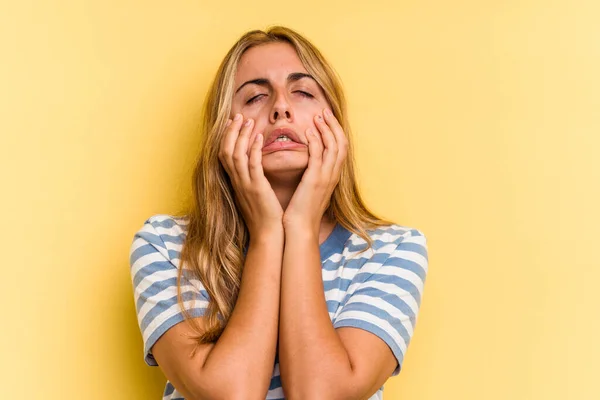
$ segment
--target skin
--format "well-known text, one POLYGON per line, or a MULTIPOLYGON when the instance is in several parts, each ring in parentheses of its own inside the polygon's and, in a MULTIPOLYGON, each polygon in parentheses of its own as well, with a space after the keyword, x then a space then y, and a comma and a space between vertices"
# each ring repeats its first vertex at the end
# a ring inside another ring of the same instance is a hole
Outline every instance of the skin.
MULTIPOLYGON (((308 74, 293 48, 286 43, 274 43, 254 47, 245 52, 240 60, 234 82, 235 93, 233 98, 230 125, 225 133, 221 148, 221 160, 231 178, 239 183, 236 192, 241 203, 250 231, 269 231, 281 221, 302 216, 303 211, 294 207, 288 211, 288 206, 309 165, 309 129, 314 133, 313 154, 316 159, 323 156, 323 146, 319 125, 326 126, 324 111, 330 107, 321 88, 313 79, 306 77, 296 80, 290 80, 290 74, 299 73, 308 74), (294 130, 306 148, 273 152, 264 154, 257 149, 253 152, 253 146, 261 147, 273 130, 282 127, 294 130), (268 84, 245 83, 259 78, 268 79, 268 84), (244 194, 256 187, 262 189, 253 196, 244 194), (270 225, 255 226, 253 219, 265 221, 270 225), (275 205, 267 183, 277 198, 280 208, 275 205), (270 209, 260 208, 256 202, 262 202, 270 209), (262 134, 262 143, 257 143, 258 136, 262 134), (242 115, 241 120, 235 120, 236 115, 242 115), (239 158, 237 165, 234 156, 239 158), (244 152, 248 158, 243 157, 244 152)), ((327 166, 337 165, 335 171, 331 168, 324 180, 330 180, 332 184, 322 194, 322 199, 318 203, 322 212, 316 211, 312 214, 312 225, 318 228, 319 243, 323 242, 333 229, 335 222, 323 218, 323 199, 329 199, 339 178, 339 171, 345 156, 343 152, 339 158, 333 159, 327 166)), ((312 166, 317 169, 320 161, 315 159, 312 166)), ((337 154, 336 143, 331 143, 332 150, 337 154)), ((339 138, 342 142, 346 140, 342 133, 339 138)), ((311 175, 304 178, 306 187, 306 179, 316 177, 311 175)), ((301 193, 296 197, 306 196, 301 193)), ((295 204, 300 207, 298 199, 295 204)))
POLYGON ((271 244, 269 254, 282 254, 278 335, 277 333, 281 379, 287 399, 324 398, 367 398, 381 386, 394 370, 397 362, 388 346, 377 336, 363 330, 349 327, 334 329, 328 314, 324 294, 319 246, 330 234, 336 222, 324 218, 333 191, 339 181, 341 168, 347 156, 348 142, 341 126, 332 113, 319 85, 309 77, 289 81, 291 75, 308 73, 292 47, 284 42, 251 47, 242 57, 236 74, 232 113, 222 140, 219 157, 231 180, 250 234, 250 248, 256 243, 281 243, 280 253, 271 244), (279 126, 294 130, 305 147, 268 153, 263 150, 264 141, 279 126), (246 83, 263 78, 262 84, 246 83))
MULTIPOLYGON (((396 366, 396 360, 384 341, 365 330, 348 327, 334 329, 328 314, 324 294, 319 246, 330 234, 335 223, 322 218, 339 178, 341 166, 347 155, 347 140, 341 126, 332 114, 320 88, 309 77, 290 82, 290 74, 307 73, 291 45, 278 43, 253 47, 243 55, 235 79, 236 89, 248 81, 260 78, 268 80, 269 85, 246 84, 234 97, 232 113, 220 144, 219 159, 229 175, 242 213, 251 235, 236 305, 220 337, 215 343, 197 344, 191 327, 185 322, 178 323, 160 337, 152 349, 153 355, 170 382, 188 399, 224 398, 229 399, 264 399, 270 385, 276 353, 278 348, 281 380, 286 399, 367 399, 384 383, 396 366), (263 150, 264 139, 275 129, 283 126, 293 129, 305 147, 271 153, 263 150), (300 90, 311 93, 313 97, 300 94, 300 90), (251 103, 246 102, 257 95, 258 101, 251 103)), ((207 325, 202 316, 194 319, 202 331, 207 325)))

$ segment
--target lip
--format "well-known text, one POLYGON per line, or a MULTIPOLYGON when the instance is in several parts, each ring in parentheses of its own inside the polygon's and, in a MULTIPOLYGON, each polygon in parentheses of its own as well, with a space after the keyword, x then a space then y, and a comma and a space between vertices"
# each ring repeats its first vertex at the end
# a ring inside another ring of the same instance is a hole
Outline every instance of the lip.
POLYGON ((297 144, 307 145, 301 141, 296 133, 292 129, 283 127, 279 128, 273 130, 268 136, 265 141, 263 147, 264 148, 268 146, 274 142, 279 136, 284 135, 290 139, 297 144))

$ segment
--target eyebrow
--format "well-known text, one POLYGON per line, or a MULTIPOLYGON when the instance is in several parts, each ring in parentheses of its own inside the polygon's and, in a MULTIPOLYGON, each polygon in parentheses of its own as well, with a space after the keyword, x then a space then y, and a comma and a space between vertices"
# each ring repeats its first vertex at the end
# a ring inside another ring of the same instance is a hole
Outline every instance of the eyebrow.
MULTIPOLYGON (((266 87, 272 86, 269 80, 265 78, 259 78, 250 80, 243 83, 235 92, 236 95, 244 86, 249 84, 253 84, 261 86, 268 86, 266 87)), ((316 82, 313 76, 309 74, 298 72, 294 73, 288 74, 287 81, 288 83, 295 82, 301 79, 305 78, 309 78, 316 82)))

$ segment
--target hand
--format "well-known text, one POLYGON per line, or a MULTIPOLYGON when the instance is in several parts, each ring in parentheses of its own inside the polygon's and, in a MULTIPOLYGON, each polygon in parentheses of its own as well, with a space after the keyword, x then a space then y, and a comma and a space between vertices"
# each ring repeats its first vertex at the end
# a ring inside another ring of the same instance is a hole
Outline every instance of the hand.
POLYGON ((340 179, 341 168, 347 155, 348 142, 341 126, 328 108, 323 111, 324 118, 320 115, 315 116, 315 124, 318 129, 318 133, 311 128, 307 130, 309 157, 308 166, 284 214, 283 222, 286 229, 291 225, 305 224, 302 225, 318 235, 323 215, 329 205, 332 194, 340 179))
POLYGON ((243 116, 237 113, 233 120, 228 120, 226 130, 220 145, 219 159, 229 176, 233 186, 236 198, 240 206, 243 217, 250 233, 251 238, 281 230, 283 213, 281 205, 263 171, 262 164, 262 150, 264 138, 261 134, 257 134, 252 143, 248 143, 255 122, 251 118, 243 122, 243 116))

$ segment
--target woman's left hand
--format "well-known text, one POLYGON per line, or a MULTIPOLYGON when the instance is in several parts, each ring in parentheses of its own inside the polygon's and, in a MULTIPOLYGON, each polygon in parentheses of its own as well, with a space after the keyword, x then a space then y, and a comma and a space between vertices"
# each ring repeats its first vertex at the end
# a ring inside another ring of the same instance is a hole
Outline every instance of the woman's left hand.
POLYGON ((309 229, 318 235, 323 215, 329 205, 332 194, 340 179, 341 168, 347 155, 348 141, 341 126, 329 109, 324 109, 323 116, 317 115, 314 120, 319 132, 314 132, 313 128, 307 129, 307 134, 309 157, 308 166, 284 214, 283 220, 284 228, 297 227, 309 229))

